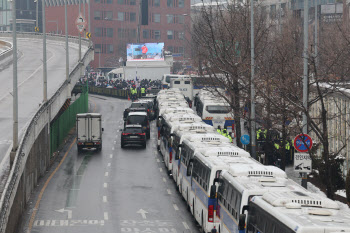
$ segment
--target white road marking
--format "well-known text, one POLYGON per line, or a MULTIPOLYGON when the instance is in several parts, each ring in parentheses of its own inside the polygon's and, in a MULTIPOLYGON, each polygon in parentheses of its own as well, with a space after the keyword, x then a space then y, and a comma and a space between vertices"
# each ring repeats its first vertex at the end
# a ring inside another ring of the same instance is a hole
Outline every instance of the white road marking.
POLYGON ((162 172, 164 170, 161 168, 159 168, 160 172, 162 172))
POLYGON ((167 189, 168 194, 171 195, 171 190, 169 189, 167 189))
POLYGON ((110 164, 109 162, 107 166, 110 167, 111 166, 111 162, 110 164))
POLYGON ((114 144, 116 144, 116 141, 114 141, 114 144))
POLYGON ((108 212, 104 212, 104 220, 108 220, 109 219, 108 214, 108 212))
POLYGON ((105 172, 105 176, 108 177, 108 172, 105 172))
POLYGON ((104 183, 104 188, 107 188, 108 186, 108 184, 106 183, 104 183))
POLYGON ((163 182, 166 182, 166 180, 163 176, 163 182))
POLYGON ((113 150, 116 148, 112 147, 112 151, 113 150))
POLYGON ((153 154, 158 155, 158 152, 156 151, 153 152, 155 153, 153 154))
POLYGON ((173 206, 176 211, 179 210, 178 206, 175 204, 173 204, 173 206))
POLYGON ((68 220, 36 220, 33 225, 35 227, 41 227, 46 226, 55 227, 59 227, 78 226, 86 226, 97 225, 104 226, 104 221, 106 220, 74 220, 70 219, 68 220))
POLYGON ((113 154, 110 154, 110 158, 113 158, 113 154))
POLYGON ((103 196, 103 202, 106 203, 107 201, 107 196, 103 196))
POLYGON ((141 215, 144 220, 145 218, 146 220, 146 215, 148 212, 142 209, 138 210, 136 213, 142 214, 141 215))
POLYGON ((157 160, 158 164, 160 161, 158 158, 157 160))
POLYGON ((187 223, 186 222, 182 222, 185 228, 186 229, 190 229, 187 223))

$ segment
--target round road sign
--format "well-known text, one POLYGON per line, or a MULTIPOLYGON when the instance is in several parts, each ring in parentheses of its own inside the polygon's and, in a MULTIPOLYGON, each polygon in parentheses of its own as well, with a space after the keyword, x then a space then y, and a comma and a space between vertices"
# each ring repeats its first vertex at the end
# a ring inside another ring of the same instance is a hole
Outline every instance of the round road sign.
POLYGON ((244 145, 248 145, 250 143, 250 139, 249 135, 242 135, 240 139, 241 143, 244 145))
POLYGON ((308 150, 312 148, 313 143, 311 137, 309 135, 305 134, 300 134, 296 136, 294 140, 294 147, 297 151, 302 152, 308 152, 308 150))

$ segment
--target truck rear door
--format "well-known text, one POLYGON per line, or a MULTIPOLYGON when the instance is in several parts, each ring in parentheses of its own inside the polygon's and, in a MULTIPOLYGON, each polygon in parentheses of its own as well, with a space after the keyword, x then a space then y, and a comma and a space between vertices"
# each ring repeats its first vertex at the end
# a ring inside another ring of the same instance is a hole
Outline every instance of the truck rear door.
POLYGON ((93 117, 89 119, 91 119, 91 123, 90 127, 91 129, 90 133, 91 141, 100 141, 101 139, 101 118, 97 117, 93 117))

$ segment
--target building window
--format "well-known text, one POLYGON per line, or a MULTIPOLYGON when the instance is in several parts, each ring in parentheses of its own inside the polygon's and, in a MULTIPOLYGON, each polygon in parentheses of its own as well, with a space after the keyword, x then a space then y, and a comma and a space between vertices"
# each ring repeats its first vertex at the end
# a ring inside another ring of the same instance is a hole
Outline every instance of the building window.
POLYGON ((131 29, 131 34, 130 32, 131 36, 130 34, 131 38, 136 38, 137 32, 136 34, 136 29, 131 29))
POLYGON ((183 24, 184 24, 184 17, 186 16, 182 15, 178 15, 177 18, 178 22, 176 23, 183 24))
POLYGON ((102 52, 101 49, 101 44, 95 44, 95 50, 93 50, 97 53, 101 53, 102 52))
POLYGON ((112 4, 113 2, 113 0, 107 0, 107 4, 112 4))
POLYGON ((102 37, 102 31, 103 29, 99 27, 96 27, 95 30, 95 36, 98 37, 102 37))
POLYGON ((118 4, 124 5, 125 4, 125 0, 118 0, 118 4))
POLYGON ((179 8, 183 8, 184 6, 184 0, 179 0, 178 4, 179 8))
POLYGON ((124 21, 124 12, 118 12, 118 15, 117 20, 120 21, 124 21))
POLYGON ((183 54, 184 52, 184 48, 182 47, 178 47, 178 52, 183 54))
POLYGON ((145 39, 149 39, 150 37, 150 35, 148 34, 150 34, 149 31, 150 30, 143 30, 143 38, 145 39))
POLYGON ((173 46, 168 46, 168 51, 173 52, 173 46))
POLYGON ((178 35, 178 39, 183 40, 184 40, 184 32, 179 32, 178 35))
POLYGON ((152 6, 157 7, 161 6, 160 5, 160 0, 152 0, 152 6))
POLYGON ((107 44, 107 52, 108 54, 112 54, 114 52, 114 48, 112 44, 107 44))
POLYGON ((112 39, 113 35, 113 28, 107 28, 107 37, 111 37, 112 39))
POLYGON ((100 0, 94 0, 95 3, 100 3, 100 0))
POLYGON ((134 12, 130 12, 130 22, 135 22, 136 20, 136 13, 134 12))
POLYGON ((136 5, 136 0, 130 0, 129 5, 136 5))
POLYGON ((105 20, 113 20, 113 12, 111 11, 106 11, 105 14, 105 20))
POLYGON ((167 38, 170 40, 174 39, 173 38, 173 31, 172 30, 168 30, 167 33, 167 38))
POLYGON ((153 14, 153 22, 158 23, 160 23, 160 14, 153 14))
POLYGON ((99 11, 94 11, 94 19, 97 20, 101 20, 101 12, 99 11))
POLYGON ((173 3, 174 5, 173 0, 167 0, 167 6, 169 7, 173 7, 173 3))
POLYGON ((154 39, 159 40, 161 39, 161 34, 160 30, 155 30, 154 33, 154 39))
POLYGON ((174 23, 174 15, 168 14, 170 15, 166 15, 167 17, 167 23, 169 24, 174 23))

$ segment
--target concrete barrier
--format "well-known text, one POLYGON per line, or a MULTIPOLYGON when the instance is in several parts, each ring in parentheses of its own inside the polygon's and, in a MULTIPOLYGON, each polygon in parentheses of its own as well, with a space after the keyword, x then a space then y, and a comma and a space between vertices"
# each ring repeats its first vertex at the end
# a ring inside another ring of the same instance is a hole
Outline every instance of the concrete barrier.
MULTIPOLYGON (((35 187, 41 175, 48 169, 50 157, 49 148, 49 138, 50 122, 57 114, 71 92, 71 87, 78 81, 80 74, 80 69, 85 67, 93 60, 94 52, 91 45, 84 55, 81 62, 76 65, 74 69, 70 72, 69 80, 67 80, 62 84, 54 95, 45 103, 41 106, 26 127, 24 135, 21 140, 15 155, 12 167, 0 200, 0 233, 8 232, 9 233, 16 232, 20 219, 24 211, 31 194, 35 187)), ((20 33, 16 36, 20 38, 41 38, 40 34, 32 33, 20 33)), ((63 37, 48 36, 48 40, 62 41, 63 37)), ((70 42, 75 43, 79 42, 77 38, 70 37, 70 42)), ((89 46, 89 41, 82 40, 85 46, 89 46)), ((0 33, 0 37, 5 36, 6 33, 0 33)))
POLYGON ((6 47, 7 47, 7 49, 1 52, 0 55, 0 61, 12 55, 13 53, 13 44, 9 42, 5 41, 1 41, 0 39, 0 45, 2 45, 6 47))

